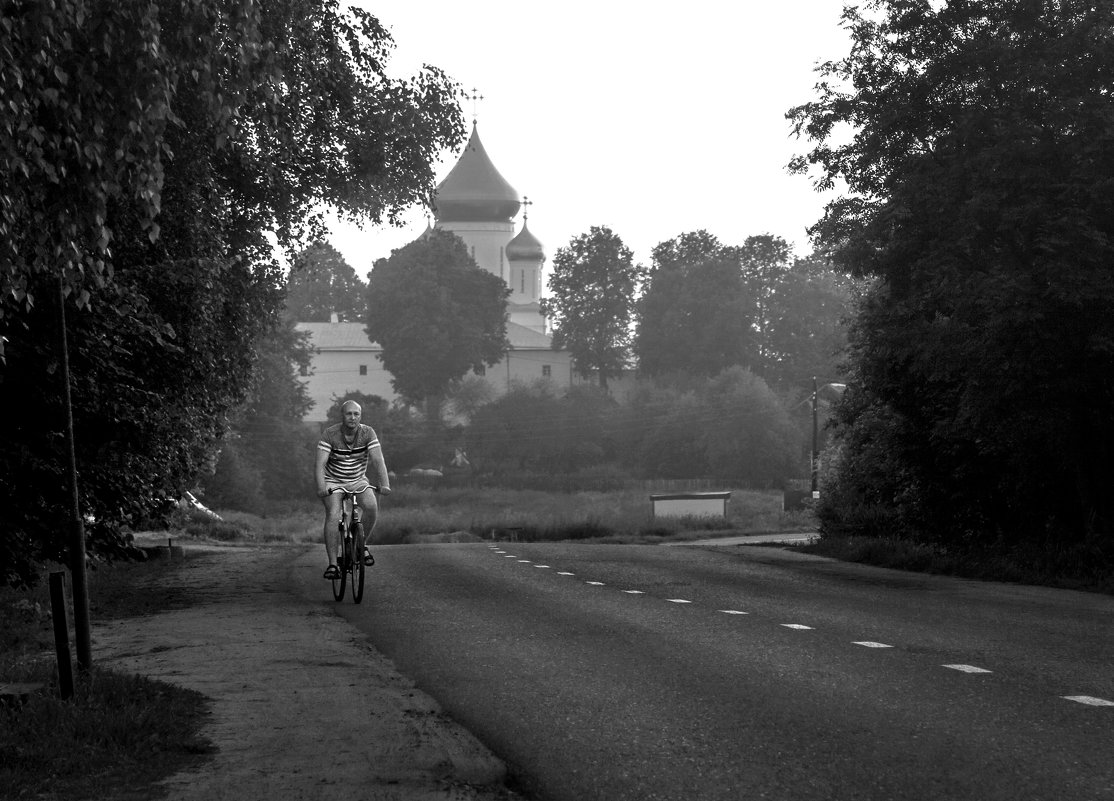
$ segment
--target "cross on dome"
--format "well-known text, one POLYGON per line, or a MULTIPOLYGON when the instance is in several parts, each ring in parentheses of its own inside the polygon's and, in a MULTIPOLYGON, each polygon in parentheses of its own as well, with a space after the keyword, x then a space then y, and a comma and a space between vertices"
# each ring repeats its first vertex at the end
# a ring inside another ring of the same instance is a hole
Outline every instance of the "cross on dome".
POLYGON ((482 101, 485 97, 478 93, 478 89, 474 87, 472 90, 471 94, 465 94, 465 98, 471 100, 473 104, 473 123, 476 123, 477 119, 477 101, 482 101))

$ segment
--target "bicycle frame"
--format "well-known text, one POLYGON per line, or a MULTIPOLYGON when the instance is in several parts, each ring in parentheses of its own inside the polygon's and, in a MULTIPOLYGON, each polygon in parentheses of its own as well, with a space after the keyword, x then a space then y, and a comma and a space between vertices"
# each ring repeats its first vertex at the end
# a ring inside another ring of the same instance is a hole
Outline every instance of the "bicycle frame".
MULTIPOLYGON (((347 579, 351 575, 351 591, 353 602, 358 603, 362 600, 366 566, 364 561, 365 533, 362 528, 360 507, 356 500, 357 493, 351 492, 343 488, 337 488, 329 492, 342 492, 341 505, 341 515, 338 523, 339 535, 337 554, 337 564, 340 571, 340 577, 332 580, 334 599, 340 602, 343 598, 347 579)), ((378 487, 370 486, 374 491, 378 492, 378 487)))

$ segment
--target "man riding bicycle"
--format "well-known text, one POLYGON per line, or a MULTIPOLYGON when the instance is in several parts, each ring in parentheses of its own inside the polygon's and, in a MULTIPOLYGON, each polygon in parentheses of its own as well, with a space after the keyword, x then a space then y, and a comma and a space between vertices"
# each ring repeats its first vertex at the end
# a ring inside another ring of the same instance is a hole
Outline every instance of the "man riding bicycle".
MULTIPOLYGON (((339 541, 339 524, 342 514, 343 490, 352 493, 363 512, 362 518, 365 534, 369 536, 376 522, 378 510, 376 494, 367 478, 369 462, 374 464, 378 479, 378 492, 385 495, 390 494, 389 479, 381 447, 375 432, 371 427, 360 423, 362 408, 356 401, 348 400, 342 406, 343 422, 326 428, 318 445, 315 472, 317 492, 325 507, 324 538, 328 561, 324 579, 340 578, 337 556, 339 541)), ((373 564, 370 552, 365 545, 363 559, 366 565, 373 564)))

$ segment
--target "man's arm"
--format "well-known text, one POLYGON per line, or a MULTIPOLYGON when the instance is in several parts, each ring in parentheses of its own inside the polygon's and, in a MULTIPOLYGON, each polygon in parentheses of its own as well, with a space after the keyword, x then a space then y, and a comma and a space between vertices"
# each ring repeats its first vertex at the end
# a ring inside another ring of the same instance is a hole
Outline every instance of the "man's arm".
POLYGON ((318 496, 323 498, 327 495, 325 476, 325 468, 330 455, 330 450, 323 447, 323 443, 318 446, 316 454, 315 471, 315 478, 318 496))
POLYGON ((381 446, 376 446, 371 449, 369 454, 371 462, 378 476, 378 485, 381 493, 388 494, 392 491, 389 484, 389 478, 381 446))

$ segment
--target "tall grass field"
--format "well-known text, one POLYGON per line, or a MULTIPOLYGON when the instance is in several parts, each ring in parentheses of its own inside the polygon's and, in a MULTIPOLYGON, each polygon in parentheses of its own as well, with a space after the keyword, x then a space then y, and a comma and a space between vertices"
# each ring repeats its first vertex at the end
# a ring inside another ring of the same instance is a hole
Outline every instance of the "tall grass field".
MULTIPOLYGON (((617 542, 696 538, 726 534, 811 530, 816 526, 811 513, 782 511, 782 492, 732 488, 725 518, 690 517, 680 518, 654 517, 648 490, 561 493, 527 490, 454 488, 433 490, 404 485, 380 501, 380 518, 371 538, 375 544, 396 544, 442 538, 492 539, 513 536, 525 541, 594 540, 617 542)), ((313 543, 321 541, 323 513, 317 499, 307 498, 304 504, 275 510, 262 516, 218 510, 223 522, 192 516, 181 524, 187 535, 226 540, 247 540, 260 542, 313 543)))

